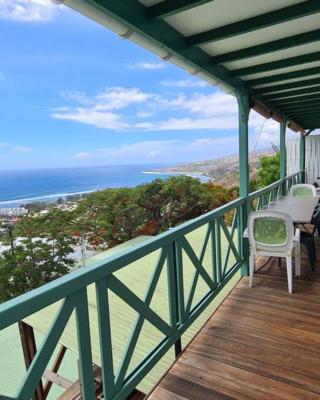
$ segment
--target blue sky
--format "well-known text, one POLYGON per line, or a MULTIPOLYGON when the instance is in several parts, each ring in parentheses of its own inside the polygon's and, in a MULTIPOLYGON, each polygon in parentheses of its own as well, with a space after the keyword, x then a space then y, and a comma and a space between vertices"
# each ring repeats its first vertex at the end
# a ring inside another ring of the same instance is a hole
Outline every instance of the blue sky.
MULTIPOLYGON (((237 119, 235 99, 171 64, 162 60, 127 40, 123 40, 107 29, 63 6, 55 6, 48 0, 0 0, 0 41, 1 45, 0 80, 1 133, 0 138, 0 169, 11 169, 95 165, 142 163, 167 163, 209 159, 237 153, 237 119)), ((270 120, 265 124, 257 147, 265 147, 278 142, 278 125, 270 120)), ((250 145, 253 149, 263 121, 262 117, 253 113, 250 120, 250 145)))

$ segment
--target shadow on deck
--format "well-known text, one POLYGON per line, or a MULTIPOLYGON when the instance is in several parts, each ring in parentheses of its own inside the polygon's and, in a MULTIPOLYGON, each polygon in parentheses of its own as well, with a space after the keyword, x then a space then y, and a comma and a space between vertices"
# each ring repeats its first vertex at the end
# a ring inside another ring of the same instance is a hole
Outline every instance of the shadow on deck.
MULTIPOLYGON (((294 294, 288 295, 287 288, 285 261, 280 268, 274 258, 270 263, 260 268, 254 279, 254 288, 248 289, 248 278, 242 279, 211 318, 150 395, 148 400, 208 400, 237 399, 245 400, 252 399, 266 400, 295 399, 320 399, 320 261, 316 272, 311 272, 307 258, 302 252, 302 277, 294 280, 294 294)), ((320 242, 317 247, 320 260, 320 242)))

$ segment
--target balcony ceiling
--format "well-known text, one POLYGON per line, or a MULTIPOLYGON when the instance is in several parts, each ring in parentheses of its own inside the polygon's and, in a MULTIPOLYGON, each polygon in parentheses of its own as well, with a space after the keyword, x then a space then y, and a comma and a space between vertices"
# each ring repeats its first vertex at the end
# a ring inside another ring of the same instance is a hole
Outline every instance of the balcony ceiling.
POLYGON ((261 102, 271 111, 300 125, 305 129, 313 129, 320 128, 320 1, 272 0, 265 1, 249 0, 125 0, 64 0, 65 4, 117 31, 119 27, 110 26, 110 20, 117 21, 128 29, 124 32, 118 32, 122 36, 145 46, 164 58, 177 64, 212 83, 217 83, 236 93, 244 93, 261 102), (108 20, 103 20, 104 15, 108 20))

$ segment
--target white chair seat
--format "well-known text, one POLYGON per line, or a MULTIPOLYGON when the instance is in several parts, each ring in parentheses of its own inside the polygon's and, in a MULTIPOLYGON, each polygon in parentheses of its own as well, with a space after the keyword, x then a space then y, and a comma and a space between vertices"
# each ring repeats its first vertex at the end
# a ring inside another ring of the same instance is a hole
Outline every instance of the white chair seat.
POLYGON ((292 281, 292 255, 295 254, 295 275, 299 277, 301 272, 300 259, 300 230, 296 229, 294 234, 294 229, 292 219, 288 214, 271 211, 258 211, 250 214, 248 220, 248 235, 250 246, 250 254, 249 265, 250 269, 249 280, 249 287, 251 288, 253 284, 253 277, 255 269, 255 257, 260 256, 286 258, 288 286, 289 293, 292 293, 293 288, 292 281))

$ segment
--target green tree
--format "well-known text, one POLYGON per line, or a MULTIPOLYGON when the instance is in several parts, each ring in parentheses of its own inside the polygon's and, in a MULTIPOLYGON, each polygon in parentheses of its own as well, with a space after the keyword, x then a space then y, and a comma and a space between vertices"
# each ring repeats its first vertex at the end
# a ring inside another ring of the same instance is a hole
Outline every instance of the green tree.
POLYGON ((138 195, 137 199, 139 206, 147 211, 148 215, 148 220, 143 233, 155 235, 162 231, 167 229, 189 219, 193 218, 208 210, 210 201, 205 186, 198 180, 184 175, 176 177, 172 177, 165 180, 157 179, 147 184, 141 185, 136 188, 138 195))
POLYGON ((95 246, 106 244, 108 248, 131 239, 139 235, 142 227, 146 221, 146 212, 137 204, 136 197, 136 189, 124 188, 119 189, 108 189, 96 192, 91 194, 79 204, 75 218, 78 224, 78 229, 87 229, 88 239, 91 244, 95 246))
POLYGON ((264 187, 269 185, 274 182, 280 179, 280 155, 278 151, 273 155, 269 156, 262 156, 260 159, 260 166, 258 170, 259 184, 260 187, 264 187))
POLYGON ((2 243, 10 244, 10 248, 0 254, 0 302, 14 297, 51 281, 69 272, 70 268, 75 266, 75 261, 72 257, 75 241, 69 233, 68 215, 62 215, 60 210, 55 210, 43 216, 24 216, 20 220, 13 228, 13 241, 8 239, 8 235, 4 234, 1 238, 2 243))
POLYGON ((53 247, 51 243, 43 240, 37 240, 31 237, 20 240, 18 245, 15 244, 13 249, 5 250, 0 256, 0 301, 2 302, 15 297, 60 277, 68 272, 70 268, 74 266, 75 260, 70 257, 73 251, 70 241, 63 239, 58 239, 55 244, 55 249, 53 252, 53 247))

